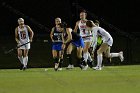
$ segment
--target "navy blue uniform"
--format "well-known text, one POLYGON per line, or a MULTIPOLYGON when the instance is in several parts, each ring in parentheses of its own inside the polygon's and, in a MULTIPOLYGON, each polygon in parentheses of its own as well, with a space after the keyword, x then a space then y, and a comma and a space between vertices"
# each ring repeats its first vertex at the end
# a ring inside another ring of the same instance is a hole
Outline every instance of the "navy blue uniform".
POLYGON ((72 35, 72 39, 71 43, 77 47, 82 47, 83 49, 84 45, 84 42, 81 36, 78 34, 72 31, 71 33, 72 35))
MULTIPOLYGON (((72 43, 74 46, 78 47, 82 47, 83 49, 84 45, 84 42, 81 36, 78 34, 72 31, 71 33, 72 35, 72 40, 68 43, 72 43)), ((67 38, 67 32, 65 36, 64 38, 67 38)))
POLYGON ((62 49, 62 32, 58 31, 56 27, 54 27, 53 38, 54 41, 52 45, 52 50, 56 50, 61 51, 62 49))

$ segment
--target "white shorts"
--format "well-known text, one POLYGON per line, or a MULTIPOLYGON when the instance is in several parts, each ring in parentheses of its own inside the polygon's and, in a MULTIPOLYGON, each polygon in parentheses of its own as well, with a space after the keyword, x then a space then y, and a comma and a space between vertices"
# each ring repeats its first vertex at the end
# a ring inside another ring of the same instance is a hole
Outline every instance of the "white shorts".
POLYGON ((84 37, 83 40, 85 42, 92 42, 92 37, 84 37))
POLYGON ((114 45, 113 44, 113 40, 114 39, 110 38, 107 40, 102 42, 105 43, 106 43, 110 46, 114 45))
POLYGON ((22 43, 21 42, 18 44, 19 45, 17 46, 24 45, 20 47, 17 49, 30 49, 30 43, 29 43, 25 45, 22 44, 24 44, 28 42, 22 43))

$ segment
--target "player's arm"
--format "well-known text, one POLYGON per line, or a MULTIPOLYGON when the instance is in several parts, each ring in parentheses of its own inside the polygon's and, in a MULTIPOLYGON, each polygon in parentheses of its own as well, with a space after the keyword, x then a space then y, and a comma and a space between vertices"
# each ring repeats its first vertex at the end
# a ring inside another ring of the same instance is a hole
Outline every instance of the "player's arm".
POLYGON ((62 40, 63 44, 62 45, 62 49, 64 50, 66 45, 64 37, 64 33, 62 33, 62 40))
POLYGON ((72 29, 70 28, 66 28, 66 32, 68 36, 67 40, 63 43, 67 43, 71 41, 72 39, 72 33, 71 35, 72 29))
POLYGON ((77 33, 79 21, 77 21, 75 25, 74 32, 76 32, 77 33))
POLYGON ((16 28, 15 31, 15 39, 18 44, 19 42, 18 32, 18 28, 16 28))
POLYGON ((62 39, 63 45, 65 43, 64 34, 63 32, 62 34, 62 39))
POLYGON ((55 27, 53 27, 50 34, 50 39, 51 37, 52 42, 54 42, 53 38, 54 28, 55 27))
POLYGON ((30 35, 29 39, 30 37, 30 42, 32 42, 34 34, 34 33, 30 27, 28 25, 27 28, 30 34, 30 35))

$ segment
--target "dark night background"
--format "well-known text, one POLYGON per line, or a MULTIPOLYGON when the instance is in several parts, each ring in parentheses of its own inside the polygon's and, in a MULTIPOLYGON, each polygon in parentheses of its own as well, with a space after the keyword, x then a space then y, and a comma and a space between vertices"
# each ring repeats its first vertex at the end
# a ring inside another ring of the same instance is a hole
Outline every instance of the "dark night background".
MULTIPOLYGON (((47 62, 47 60, 52 60, 50 59, 45 59, 46 56, 50 56, 51 52, 47 52, 43 53, 43 50, 36 50, 37 47, 39 47, 38 44, 42 48, 47 49, 51 47, 51 43, 44 43, 40 40, 46 39, 49 40, 49 34, 50 30, 54 25, 54 18, 58 17, 62 18, 62 21, 64 21, 70 24, 73 29, 76 21, 79 20, 79 13, 81 9, 85 9, 87 11, 88 15, 87 19, 95 20, 99 20, 101 24, 100 25, 108 31, 110 32, 114 39, 114 44, 112 49, 116 52, 123 50, 125 53, 125 59, 126 57, 125 63, 128 64, 139 63, 139 62, 140 44, 138 44, 139 40, 140 33, 139 30, 139 7, 138 0, 130 0, 126 1, 118 0, 38 0, 33 0, 35 1, 27 0, 1 0, 0 3, 0 31, 1 49, 12 48, 14 45, 7 45, 14 41, 14 44, 15 44, 14 37, 14 32, 15 28, 17 25, 17 19, 22 16, 25 20, 25 24, 29 25, 33 30, 35 34, 34 42, 33 42, 31 54, 34 50, 39 51, 34 54, 31 60, 32 62, 35 57, 37 62, 33 61, 30 65, 40 66, 39 61, 41 62, 42 60, 47 62), (37 60, 38 54, 42 52, 42 58, 44 55, 44 59, 39 60, 38 58, 37 60), (44 46, 48 46, 47 48, 44 46)), ((10 55, 6 55, 2 56, 2 51, 4 50, 1 50, 0 61, 4 63, 3 64, 0 68, 4 67, 4 64, 8 64, 8 59, 6 60, 1 59, 8 56, 10 61, 11 59, 14 60, 16 59, 14 57, 10 55), (6 61, 5 63, 2 61, 6 61)), ((40 65, 43 66, 47 64, 49 66, 48 64, 44 62, 40 65)), ((12 64, 11 67, 13 66, 12 64)))

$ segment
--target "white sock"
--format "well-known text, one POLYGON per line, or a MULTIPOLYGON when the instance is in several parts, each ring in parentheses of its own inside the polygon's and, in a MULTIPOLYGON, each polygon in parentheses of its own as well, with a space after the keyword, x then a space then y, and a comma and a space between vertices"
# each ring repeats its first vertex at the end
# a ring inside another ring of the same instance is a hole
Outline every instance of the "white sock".
POLYGON ((19 57, 18 55, 18 58, 21 63, 22 65, 23 63, 23 56, 19 57))
POLYGON ((88 59, 90 62, 93 61, 89 52, 88 53, 88 59))
POLYGON ((110 57, 112 58, 113 57, 119 57, 120 54, 118 53, 110 53, 110 57))
POLYGON ((26 58, 26 67, 28 63, 28 55, 26 58))
POLYGON ((27 65, 27 63, 28 57, 24 57, 23 60, 23 64, 25 68, 27 65))
POLYGON ((86 62, 87 62, 88 56, 88 52, 83 54, 84 60, 86 62))
POLYGON ((103 54, 99 54, 98 56, 97 54, 97 66, 100 67, 101 67, 102 63, 102 58, 103 60, 102 55, 103 54))

